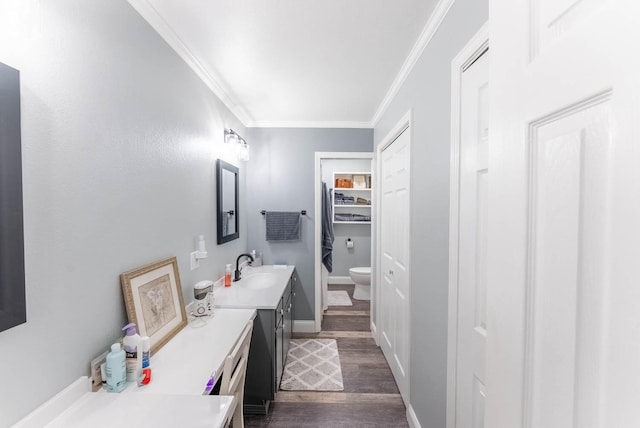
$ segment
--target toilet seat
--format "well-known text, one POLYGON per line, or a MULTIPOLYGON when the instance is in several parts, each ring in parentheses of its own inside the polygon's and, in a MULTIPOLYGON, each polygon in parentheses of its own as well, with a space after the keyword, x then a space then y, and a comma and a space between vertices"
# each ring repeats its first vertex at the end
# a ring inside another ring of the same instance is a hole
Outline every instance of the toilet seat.
POLYGON ((359 300, 370 300, 370 295, 371 267, 354 267, 349 269, 349 273, 351 278, 355 285, 353 296, 354 299, 359 300))

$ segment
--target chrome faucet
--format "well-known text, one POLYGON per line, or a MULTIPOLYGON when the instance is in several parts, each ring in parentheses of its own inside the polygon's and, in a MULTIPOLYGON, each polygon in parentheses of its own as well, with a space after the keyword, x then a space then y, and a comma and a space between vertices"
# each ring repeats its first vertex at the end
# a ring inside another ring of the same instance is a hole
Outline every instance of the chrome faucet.
POLYGON ((239 266, 239 262, 242 257, 244 256, 248 257, 253 263, 254 259, 251 254, 243 253, 237 257, 236 263, 236 267, 234 275, 234 282, 240 280, 241 278, 241 272, 239 266))

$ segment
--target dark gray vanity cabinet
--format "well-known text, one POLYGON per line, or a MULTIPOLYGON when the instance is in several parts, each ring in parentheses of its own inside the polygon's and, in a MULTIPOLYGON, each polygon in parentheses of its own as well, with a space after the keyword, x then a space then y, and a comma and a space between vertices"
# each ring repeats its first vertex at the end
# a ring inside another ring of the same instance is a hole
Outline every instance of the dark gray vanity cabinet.
POLYGON ((285 292, 282 297, 279 307, 276 312, 277 325, 275 334, 276 336, 276 358, 275 371, 276 375, 275 382, 275 391, 277 392, 281 381, 292 334, 293 326, 293 304, 295 292, 293 287, 296 281, 295 272, 291 278, 285 292))
POLYGON ((293 305, 295 293, 293 289, 293 285, 296 281, 295 275, 292 275, 291 284, 291 291, 288 296, 287 302, 284 304, 282 309, 283 313, 282 317, 283 321, 283 346, 282 355, 283 367, 286 361, 286 357, 288 352, 293 329, 293 305))
POLYGON ((275 310, 271 309, 258 309, 254 324, 245 383, 244 410, 245 414, 266 414, 270 401, 274 399, 280 384, 293 329, 294 300, 297 278, 294 270, 275 310))

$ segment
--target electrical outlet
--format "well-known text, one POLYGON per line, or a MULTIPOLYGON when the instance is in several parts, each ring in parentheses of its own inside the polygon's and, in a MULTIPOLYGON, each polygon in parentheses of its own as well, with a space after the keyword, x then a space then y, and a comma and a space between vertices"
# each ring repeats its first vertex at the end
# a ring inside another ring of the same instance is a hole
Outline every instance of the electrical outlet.
POLYGON ((90 373, 89 375, 91 379, 92 385, 92 389, 94 392, 100 389, 102 385, 101 365, 106 362, 106 357, 109 351, 107 351, 102 354, 91 361, 90 366, 90 373))

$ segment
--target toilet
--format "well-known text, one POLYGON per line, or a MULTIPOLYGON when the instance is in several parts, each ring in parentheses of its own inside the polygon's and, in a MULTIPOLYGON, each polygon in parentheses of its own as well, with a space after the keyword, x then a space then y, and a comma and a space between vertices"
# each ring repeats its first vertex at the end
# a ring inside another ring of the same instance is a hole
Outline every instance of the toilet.
POLYGON ((353 298, 357 300, 371 300, 370 286, 371 280, 371 267, 354 267, 349 269, 349 272, 351 279, 355 284, 355 288, 353 298))

